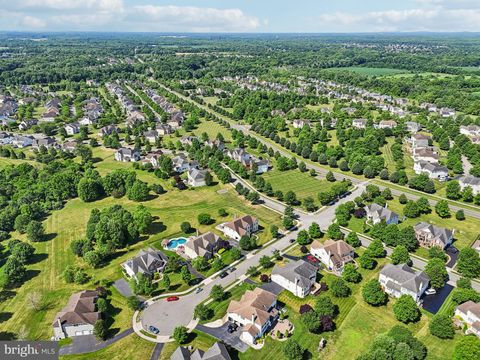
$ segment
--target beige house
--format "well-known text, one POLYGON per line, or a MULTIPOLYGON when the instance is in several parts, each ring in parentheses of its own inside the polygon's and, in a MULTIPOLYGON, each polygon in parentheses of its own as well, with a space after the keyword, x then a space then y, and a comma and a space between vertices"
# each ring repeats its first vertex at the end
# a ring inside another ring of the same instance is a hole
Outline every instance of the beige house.
POLYGON ((96 302, 98 298, 98 294, 96 291, 84 290, 71 296, 66 306, 61 311, 56 314, 55 319, 52 324, 54 332, 55 339, 63 339, 67 337, 86 335, 92 335, 95 322, 101 318, 101 313, 96 310, 96 302))
POLYGON ((342 240, 335 241, 330 239, 323 244, 316 240, 311 244, 310 253, 314 256, 318 258, 328 269, 340 275, 343 271, 344 265, 354 261, 354 248, 342 240))
POLYGON ((240 218, 234 220, 230 222, 223 224, 222 230, 225 235, 226 236, 233 239, 238 240, 243 236, 250 236, 254 233, 258 231, 258 219, 255 218, 249 215, 247 215, 240 218))
POLYGON ((221 241, 220 237, 212 232, 207 232, 207 233, 194 237, 189 238, 185 244, 185 255, 189 257, 190 259, 194 259, 200 256, 204 257, 208 259, 212 258, 219 241, 221 241))
POLYGON ((276 308, 277 300, 275 295, 260 288, 256 288, 245 293, 239 301, 233 300, 229 304, 227 312, 227 316, 229 320, 237 323, 242 326, 240 339, 248 344, 252 344, 273 326, 278 317, 278 312, 276 308))
POLYGON ((460 322, 466 325, 467 327, 466 333, 469 334, 470 333, 480 337, 480 303, 476 303, 472 301, 468 301, 458 306, 455 310, 455 317, 459 318, 460 322))

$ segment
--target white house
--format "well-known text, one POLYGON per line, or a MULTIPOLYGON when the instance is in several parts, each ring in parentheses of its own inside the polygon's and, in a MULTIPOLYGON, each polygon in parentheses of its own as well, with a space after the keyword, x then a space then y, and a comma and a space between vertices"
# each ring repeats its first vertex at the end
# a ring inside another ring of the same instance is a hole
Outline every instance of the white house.
POLYGON ((406 264, 392 265, 394 264, 388 264, 380 271, 379 282, 386 293, 393 297, 398 298, 402 295, 406 294, 411 296, 417 303, 429 285, 430 279, 424 272, 416 272, 406 264))
POLYGON ((397 126, 397 122, 396 122, 393 120, 383 120, 379 122, 378 127, 380 129, 387 129, 385 128, 391 129, 395 128, 397 126))
POLYGON ((458 179, 460 186, 463 191, 467 186, 471 188, 474 195, 476 195, 480 193, 480 177, 475 177, 471 175, 465 175, 467 176, 463 176, 458 179))
POLYGON ((416 122, 410 121, 408 122, 406 122, 407 131, 411 132, 412 133, 416 133, 422 129, 422 125, 416 122))
POLYGON ((459 319, 461 323, 466 324, 467 326, 466 334, 473 334, 480 338, 480 303, 476 303, 472 301, 468 301, 458 306, 455 310, 455 316, 459 319))
POLYGON ((330 239, 323 244, 322 244, 316 240, 311 244, 310 253, 321 261, 328 269, 340 275, 343 271, 344 265, 354 261, 354 248, 342 240, 335 241, 330 239))
POLYGON ((470 137, 480 136, 480 126, 476 125, 470 125, 466 126, 462 125, 461 127, 460 125, 460 133, 466 135, 470 137))
POLYGON ((417 133, 413 134, 412 133, 410 140, 412 147, 412 148, 423 147, 428 147, 429 145, 429 141, 430 137, 429 136, 417 133))
POLYGON ((273 325, 277 319, 279 314, 276 308, 277 300, 276 295, 257 287, 253 290, 249 290, 243 295, 239 301, 233 300, 230 303, 227 310, 227 316, 228 320, 242 325, 240 339, 247 344, 255 344, 257 339, 263 336, 273 325))
POLYGON ((144 134, 145 140, 149 142, 150 143, 155 143, 159 137, 159 135, 157 131, 155 130, 145 131, 144 134))
POLYGON ((57 313, 52 324, 54 332, 54 337, 56 340, 63 339, 67 337, 86 335, 92 335, 95 322, 101 318, 101 313, 96 310, 96 302, 98 298, 98 294, 96 291, 84 290, 71 296, 66 306, 61 311, 57 313))
POLYGON ((115 156, 115 160, 121 162, 135 162, 140 160, 140 154, 137 150, 133 150, 128 148, 121 148, 116 151, 115 156))
POLYGON ((174 171, 178 173, 182 173, 189 170, 194 168, 198 168, 198 162, 196 161, 190 161, 182 154, 180 154, 172 159, 173 169, 174 171))
POLYGON ((439 157, 439 156, 435 151, 428 147, 417 147, 413 149, 413 157, 414 161, 426 161, 432 163, 438 163, 439 157))
POLYGON ((367 220, 372 222, 374 224, 380 223, 383 220, 387 224, 398 224, 399 217, 395 212, 391 211, 385 207, 383 207, 375 203, 370 204, 364 207, 366 214, 367 220))
POLYGON ((297 119, 293 120, 293 124, 292 122, 294 128, 298 128, 302 129, 305 126, 311 127, 311 124, 309 120, 297 119))
POLYGON ((222 228, 222 232, 228 237, 239 241, 242 236, 250 236, 258 231, 258 219, 253 217, 249 215, 247 215, 240 218, 234 219, 233 221, 223 224, 222 228))
POLYGON ((73 135, 79 133, 80 129, 80 125, 77 123, 72 123, 64 126, 65 132, 66 130, 67 135, 73 135))
POLYGON ((440 181, 444 181, 448 180, 448 168, 435 164, 421 160, 414 163, 414 167, 413 168, 416 174, 426 174, 431 179, 435 179, 440 181))
POLYGON ((352 127, 361 129, 365 129, 366 128, 367 120, 365 119, 354 119, 352 122, 352 127))
POLYGON ((309 295, 316 281, 317 268, 313 265, 303 260, 297 261, 290 261, 283 266, 277 265, 273 268, 271 276, 271 281, 278 284, 296 296, 302 298, 309 295))
POLYGON ((189 170, 187 174, 188 176, 187 182, 189 186, 196 187, 206 186, 207 184, 208 171, 194 168, 189 170))

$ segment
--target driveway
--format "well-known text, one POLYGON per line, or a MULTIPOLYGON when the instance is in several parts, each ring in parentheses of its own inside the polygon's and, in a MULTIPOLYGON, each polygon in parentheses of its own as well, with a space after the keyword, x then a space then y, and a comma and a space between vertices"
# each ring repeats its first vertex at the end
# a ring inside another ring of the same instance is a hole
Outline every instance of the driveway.
POLYGON ((446 252, 449 257, 449 259, 445 267, 452 268, 455 266, 458 256, 458 250, 456 253, 449 251, 451 249, 447 247, 446 252))
POLYGON ((120 294, 126 297, 129 297, 133 295, 133 293, 127 281, 123 278, 120 279, 114 282, 113 286, 115 287, 120 294))
POLYGON ((160 357, 164 344, 162 343, 157 343, 155 346, 150 358, 150 360, 158 360, 160 357))
POLYGON ((220 327, 214 328, 208 327, 201 325, 197 325, 196 329, 214 337, 235 349, 243 353, 249 349, 249 347, 247 344, 240 340, 241 328, 240 326, 235 332, 231 333, 227 331, 228 326, 228 322, 220 327))
POLYGON ((271 282, 265 283, 260 286, 263 290, 268 291, 278 296, 284 289, 283 287, 278 284, 274 282, 270 281, 271 282))
POLYGON ((437 293, 433 295, 425 295, 423 298, 423 308, 427 311, 435 315, 439 310, 448 296, 454 288, 452 285, 446 284, 444 287, 437 291, 437 293))
POLYGON ((80 354, 92 352, 100 350, 129 335, 134 332, 133 328, 130 328, 105 341, 99 341, 92 335, 76 336, 72 337, 73 342, 71 344, 61 347, 58 354, 63 355, 80 354))

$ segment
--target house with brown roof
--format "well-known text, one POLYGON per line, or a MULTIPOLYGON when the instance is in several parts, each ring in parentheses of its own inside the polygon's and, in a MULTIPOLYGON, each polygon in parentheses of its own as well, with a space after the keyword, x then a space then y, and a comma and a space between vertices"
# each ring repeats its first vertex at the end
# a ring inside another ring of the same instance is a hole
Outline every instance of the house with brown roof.
POLYGON ((234 219, 233 221, 223 224, 222 228, 222 232, 228 237, 234 239, 238 241, 243 236, 250 236, 258 231, 258 219, 249 215, 247 215, 240 218, 234 219))
POLYGON ((436 226, 426 222, 420 222, 415 225, 414 228, 416 238, 421 246, 429 248, 435 246, 437 246, 443 249, 447 247, 452 244, 454 231, 444 228, 436 226))
POLYGON ((247 291, 239 301, 233 300, 230 303, 227 310, 227 318, 231 321, 242 325, 240 339, 248 344, 254 344, 258 338, 262 337, 274 324, 277 319, 279 314, 276 308, 277 302, 277 296, 260 288, 256 288, 253 290, 247 291))
POLYGON ((417 133, 411 135, 410 142, 412 146, 412 148, 423 147, 428 147, 429 145, 429 139, 432 137, 423 134, 417 133))
POLYGON ((201 256, 207 259, 207 260, 212 258, 215 251, 219 248, 223 241, 220 237, 212 232, 207 232, 207 233, 194 237, 189 238, 185 244, 185 255, 191 259, 194 259, 201 256))
POLYGON ((472 301, 468 301, 458 306, 455 310, 455 316, 459 321, 461 323, 467 326, 466 334, 473 334, 480 338, 480 303, 476 303, 472 301))
POLYGON ((74 294, 70 298, 67 304, 61 311, 57 313, 52 324, 54 332, 55 339, 62 339, 68 337, 86 335, 92 335, 95 322, 101 318, 101 313, 96 310, 96 302, 98 298, 98 292, 90 290, 85 290, 74 294))
POLYGON ((354 261, 354 248, 342 240, 335 241, 330 239, 323 244, 316 240, 311 244, 310 253, 314 256, 318 258, 328 269, 340 275, 343 271, 344 265, 354 261))

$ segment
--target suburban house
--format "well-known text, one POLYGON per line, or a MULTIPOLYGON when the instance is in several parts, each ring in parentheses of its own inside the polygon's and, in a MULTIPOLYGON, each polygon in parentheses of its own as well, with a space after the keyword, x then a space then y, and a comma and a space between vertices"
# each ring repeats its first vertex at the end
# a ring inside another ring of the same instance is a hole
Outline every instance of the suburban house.
POLYGON ((429 248, 435 246, 441 247, 443 249, 447 247, 452 244, 454 231, 444 228, 439 227, 425 222, 421 222, 416 224, 414 228, 416 238, 421 246, 429 248))
POLYGON ((98 134, 98 136, 103 137, 107 135, 110 135, 115 132, 118 132, 118 130, 116 126, 112 125, 108 125, 108 126, 103 127, 99 129, 98 134))
POLYGON ((205 352, 199 349, 192 352, 186 347, 179 346, 171 356, 169 360, 232 360, 228 352, 226 347, 222 343, 216 342, 205 352))
POLYGON ((398 214, 376 203, 371 204, 364 207, 366 212, 366 216, 367 220, 372 222, 372 224, 376 224, 382 222, 380 221, 385 221, 386 224, 398 224, 399 219, 398 214))
POLYGON ((342 273, 345 264, 350 263, 354 261, 354 248, 342 240, 335 241, 330 239, 323 244, 316 240, 311 244, 310 253, 317 258, 330 270, 338 274, 342 273))
POLYGON ((52 110, 46 111, 48 112, 43 113, 40 120, 43 122, 54 122, 56 117, 59 115, 59 112, 51 109, 52 110))
POLYGON ((470 125, 466 126, 462 125, 461 127, 460 125, 460 133, 466 135, 470 137, 479 136, 480 136, 480 126, 476 125, 470 125))
POLYGON ((425 291, 428 288, 430 279, 424 272, 415 272, 412 268, 405 264, 400 264, 396 265, 388 264, 380 271, 379 281, 385 292, 391 296, 397 298, 405 294, 412 296, 415 301, 418 302, 425 291))
POLYGON ((159 135, 166 135, 171 134, 174 132, 172 128, 167 124, 162 123, 158 123, 156 126, 156 131, 157 131, 159 135))
POLYGON ((131 149, 127 148, 121 148, 116 151, 115 156, 115 160, 121 162, 135 162, 139 160, 140 160, 140 153, 136 150, 131 149))
POLYGON ((448 180, 448 169, 447 167, 432 163, 421 160, 414 163, 414 167, 413 168, 416 174, 426 174, 431 179, 436 179, 440 181, 444 181, 448 180))
POLYGON ((439 155, 433 150, 427 147, 418 147, 413 149, 413 157, 414 161, 426 161, 432 163, 438 163, 439 157, 439 155))
POLYGON ((178 173, 182 173, 189 170, 194 168, 198 168, 198 162, 196 161, 189 161, 186 157, 185 155, 181 154, 172 159, 173 166, 173 170, 178 173))
POLYGON ((43 146, 48 149, 56 146, 56 141, 54 138, 50 137, 44 137, 46 138, 42 138, 34 139, 32 143, 32 147, 35 149, 39 149, 43 146))
POLYGON ((229 150, 230 149, 225 150, 225 155, 230 158, 244 164, 250 161, 251 157, 251 155, 242 148, 235 148, 237 149, 229 150))
POLYGON ((254 233, 258 231, 258 225, 259 227, 258 219, 253 217, 249 215, 247 215, 240 218, 234 219, 233 221, 223 224, 222 229, 223 233, 228 237, 234 239, 238 241, 243 236, 250 236, 254 233))
POLYGON ((271 281, 278 284, 298 297, 303 298, 309 294, 314 286, 316 280, 317 268, 313 265, 303 260, 297 261, 290 261, 283 266, 275 265, 272 271, 271 277, 271 281))
POLYGON ((304 126, 308 126, 311 127, 311 124, 309 120, 296 119, 292 121, 294 122, 292 123, 294 128, 298 128, 302 129, 304 126))
POLYGON ((430 137, 422 134, 416 133, 417 134, 412 134, 410 140, 412 147, 412 148, 423 147, 428 147, 429 145, 429 141, 430 137))
POLYGON ((383 120, 379 122, 378 127, 380 129, 387 129, 385 128, 391 129, 395 128, 397 126, 397 122, 396 122, 392 120, 383 120))
POLYGON ((205 141, 205 146, 212 148, 215 148, 222 151, 225 149, 225 145, 223 141, 216 139, 214 140, 209 140, 205 141))
POLYGON ((71 296, 66 306, 61 311, 57 313, 52 324, 54 332, 54 338, 58 340, 68 337, 86 335, 92 335, 95 322, 101 318, 101 313, 96 310, 96 302, 98 298, 98 294, 96 291, 84 290, 71 296))
POLYGON ((467 187, 471 188, 474 195, 476 195, 480 193, 480 177, 475 177, 471 175, 466 175, 459 178, 458 181, 461 188, 463 190, 467 187))
POLYGON ((120 265, 124 270, 126 275, 130 278, 138 279, 137 277, 140 273, 151 278, 153 277, 155 273, 162 273, 167 263, 168 258, 162 253, 151 248, 144 249, 146 250, 141 250, 137 256, 128 260, 120 265))
POLYGON ((145 140, 149 142, 150 143, 155 143, 159 137, 159 135, 157 131, 155 130, 145 131, 144 134, 145 140))
POLYGON ((71 152, 75 151, 77 147, 81 144, 81 141, 75 140, 68 140, 70 141, 65 141, 62 145, 62 147, 63 151, 70 152, 71 152))
POLYGON ((207 260, 212 258, 214 253, 217 249, 223 240, 217 235, 212 232, 207 232, 207 233, 194 237, 189 238, 185 244, 185 255, 191 259, 194 259, 201 256, 207 259, 207 260))
POLYGON ((31 128, 32 126, 37 125, 38 121, 35 119, 31 119, 29 120, 23 120, 19 125, 19 129, 23 131, 25 131, 31 128))
POLYGON ((257 168, 256 173, 258 174, 262 174, 268 171, 270 166, 270 164, 268 160, 266 159, 259 159, 255 161, 255 164, 257 168))
POLYGON ((480 303, 476 303, 470 300, 458 306, 455 310, 455 316, 459 319, 460 323, 465 324, 467 327, 466 334, 473 334, 480 338, 480 303))
POLYGON ((352 122, 352 127, 361 129, 365 129, 366 128, 367 120, 365 119, 354 119, 352 122))
POLYGON ((34 140, 35 139, 31 136, 15 135, 11 141, 12 146, 16 147, 17 148, 24 148, 32 145, 34 140))
POLYGON ((407 131, 412 133, 416 133, 422 129, 422 125, 416 122, 410 121, 409 121, 405 123, 406 125, 407 131))
POLYGON ((187 182, 189 186, 195 187, 206 186, 207 184, 208 171, 202 169, 202 170, 195 168, 188 170, 188 177, 187 182))
POLYGON ((227 310, 227 318, 231 321, 242 325, 240 339, 248 344, 254 344, 258 338, 262 337, 273 325, 278 317, 278 310, 276 309, 277 299, 275 295, 258 287, 253 290, 249 290, 243 295, 239 301, 233 300, 230 303, 227 310))
POLYGON ((162 152, 161 150, 157 150, 157 151, 147 154, 142 160, 142 165, 151 164, 151 165, 153 168, 157 168, 159 164, 159 159, 162 154, 162 152))
POLYGON ((71 135, 69 136, 76 134, 80 132, 80 124, 76 123, 72 123, 64 126, 65 132, 66 130, 67 135, 71 135))

